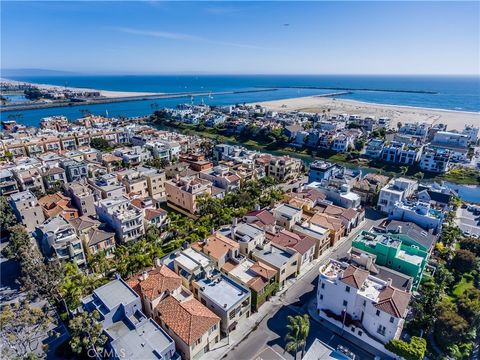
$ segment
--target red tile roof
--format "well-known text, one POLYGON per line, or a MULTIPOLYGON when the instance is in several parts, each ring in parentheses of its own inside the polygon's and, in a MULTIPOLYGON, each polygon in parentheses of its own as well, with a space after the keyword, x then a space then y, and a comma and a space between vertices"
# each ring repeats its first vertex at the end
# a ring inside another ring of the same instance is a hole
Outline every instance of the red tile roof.
POLYGON ((380 293, 378 298, 378 302, 375 307, 395 317, 399 318, 404 316, 410 300, 411 294, 401 290, 395 288, 391 286, 386 286, 380 293))
POLYGON ((294 249, 294 250, 303 255, 316 245, 316 241, 308 236, 301 236, 284 229, 271 238, 272 242, 283 247, 294 249))
POLYGON ((182 340, 187 344, 191 345, 197 340, 211 329, 214 324, 219 324, 220 318, 197 300, 193 298, 182 302, 169 295, 156 306, 156 314, 155 320, 160 323, 159 319, 164 323, 182 340))
POLYGON ((365 281, 368 277, 369 275, 369 271, 361 269, 358 268, 351 265, 349 265, 343 272, 342 276, 340 280, 348 285, 358 289, 360 289, 365 281))
POLYGON ((127 282, 141 297, 146 296, 148 299, 153 300, 157 298, 161 294, 167 291, 172 292, 180 287, 182 283, 181 277, 164 265, 162 265, 147 271, 148 277, 143 281, 143 274, 138 274, 130 278, 127 282))

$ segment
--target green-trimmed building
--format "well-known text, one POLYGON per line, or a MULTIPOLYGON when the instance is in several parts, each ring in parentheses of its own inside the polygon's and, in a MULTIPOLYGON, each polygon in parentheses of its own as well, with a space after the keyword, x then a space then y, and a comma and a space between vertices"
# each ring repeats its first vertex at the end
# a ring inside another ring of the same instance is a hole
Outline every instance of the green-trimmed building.
POLYGON ((352 247, 365 252, 375 255, 376 259, 375 263, 388 268, 412 277, 413 279, 413 290, 416 290, 422 278, 424 270, 427 264, 429 253, 419 246, 414 240, 405 235, 398 236, 394 234, 363 231, 352 241, 352 247))

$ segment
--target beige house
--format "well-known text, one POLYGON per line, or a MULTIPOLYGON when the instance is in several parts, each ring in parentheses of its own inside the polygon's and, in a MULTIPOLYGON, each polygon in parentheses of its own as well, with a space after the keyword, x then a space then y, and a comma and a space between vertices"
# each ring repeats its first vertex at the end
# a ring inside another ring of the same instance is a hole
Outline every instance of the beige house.
POLYGON ((9 203, 17 219, 17 221, 23 224, 29 232, 33 231, 35 228, 43 223, 45 219, 42 209, 38 202, 36 197, 29 191, 23 191, 10 195, 9 199, 9 203))
POLYGON ((277 279, 280 289, 285 285, 286 280, 297 276, 299 257, 299 253, 291 249, 283 249, 271 243, 270 243, 263 246, 263 248, 253 252, 252 256, 254 260, 261 261, 277 271, 277 279))
POLYGON ((180 179, 170 180, 165 182, 165 189, 167 196, 167 202, 169 206, 187 215, 192 215, 196 213, 197 209, 197 198, 202 195, 211 195, 212 191, 212 187, 209 181, 197 178, 185 177, 180 179))
POLYGON ((190 297, 184 298, 168 296, 157 305, 154 310, 154 320, 172 337, 175 342, 177 351, 184 360, 198 359, 213 348, 216 343, 220 340, 220 318, 214 313, 190 295, 190 297))
POLYGON ((182 290, 182 281, 181 277, 171 270, 165 265, 160 264, 157 259, 155 267, 146 270, 139 274, 133 276, 127 280, 127 284, 140 296, 144 313, 151 318, 153 315, 153 311, 160 301, 169 295, 174 295, 180 293, 182 290))
POLYGON ((240 245, 235 241, 223 235, 219 232, 211 235, 204 240, 193 244, 191 247, 195 250, 203 253, 209 257, 215 264, 218 269, 221 269, 230 262, 238 263, 240 256, 240 245))

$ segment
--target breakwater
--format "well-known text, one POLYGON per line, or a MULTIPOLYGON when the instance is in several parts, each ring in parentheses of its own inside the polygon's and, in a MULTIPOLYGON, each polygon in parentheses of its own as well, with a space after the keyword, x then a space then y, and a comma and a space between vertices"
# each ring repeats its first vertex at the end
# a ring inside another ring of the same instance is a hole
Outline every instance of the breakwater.
MULTIPOLYGON (((311 86, 275 86, 276 88, 305 89, 331 90, 345 91, 349 93, 352 91, 365 91, 380 92, 399 93, 422 94, 437 94, 439 93, 434 91, 418 90, 412 90, 392 89, 370 88, 361 88, 339 87, 333 87, 311 86)), ((261 87, 263 86, 258 86, 261 87)))
POLYGON ((9 111, 20 111, 62 107, 79 106, 114 103, 147 100, 154 100, 197 97, 208 97, 222 95, 230 95, 248 93, 269 92, 279 90, 276 88, 264 88, 262 89, 239 90, 227 91, 222 91, 212 92, 212 91, 172 93, 168 93, 122 97, 87 99, 83 101, 61 101, 45 103, 29 103, 6 105, 2 105, 0 108, 0 112, 9 111))

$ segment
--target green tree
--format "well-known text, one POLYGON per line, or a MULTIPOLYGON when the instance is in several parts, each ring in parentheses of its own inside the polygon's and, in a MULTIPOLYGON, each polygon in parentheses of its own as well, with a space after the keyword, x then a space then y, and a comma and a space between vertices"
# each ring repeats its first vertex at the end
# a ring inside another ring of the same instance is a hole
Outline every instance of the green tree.
MULTIPOLYGON (((11 222, 7 219, 3 219, 4 226, 8 230, 10 234, 10 238, 8 243, 6 247, 2 250, 2 253, 6 258, 15 260, 20 261, 22 260, 22 251, 32 245, 30 239, 30 238, 23 225, 19 225, 11 226, 11 222)), ((9 211, 5 209, 5 212, 2 212, 2 218, 5 213, 5 217, 9 217, 9 211)))
POLYGON ((100 317, 99 311, 95 310, 90 313, 86 312, 82 312, 75 316, 70 320, 68 325, 71 337, 69 343, 71 348, 75 353, 80 354, 88 352, 89 349, 93 349, 100 354, 107 340, 107 336, 103 334, 102 325, 99 321, 100 317))
POLYGON ((435 337, 440 346, 446 349, 451 345, 462 342, 468 339, 468 334, 470 330, 470 325, 463 317, 458 314, 455 304, 444 301, 438 306, 438 317, 435 323, 435 337))
POLYGON ((406 176, 405 175, 408 171, 409 168, 406 166, 401 166, 400 168, 400 172, 402 176, 406 176))
POLYGON ((1 236, 9 236, 10 232, 10 228, 16 224, 17 222, 16 218, 13 212, 11 207, 8 203, 7 198, 3 196, 0 196, 0 228, 1 236))
POLYGON ((476 255, 478 257, 480 257, 480 239, 475 238, 471 237, 467 237, 469 238, 465 238, 460 241, 460 248, 466 250, 470 251, 476 255))
POLYGON ((451 267, 457 271, 461 273, 466 273, 472 271, 476 267, 477 263, 477 259, 474 253, 467 250, 460 249, 456 251, 451 263, 451 267))
POLYGON ((418 180, 422 180, 423 179, 425 174, 422 172, 420 171, 416 173, 413 176, 414 178, 418 180))
POLYGON ((457 300, 458 311, 460 315, 464 317, 471 325, 478 328, 480 324, 480 290, 476 288, 470 288, 465 291, 457 300))
POLYGON ((107 279, 99 279, 95 274, 87 275, 79 269, 75 263, 67 262, 64 266, 64 272, 63 279, 59 285, 58 285, 61 296, 65 301, 68 309, 73 310, 77 308, 81 305, 80 300, 85 296, 91 293, 95 289, 103 284, 107 279))
POLYGON ((309 330, 309 318, 307 314, 302 316, 298 315, 294 317, 290 316, 287 317, 288 323, 287 328, 288 332, 285 338, 286 343, 285 347, 285 351, 292 352, 294 353, 294 356, 296 359, 299 349, 302 349, 302 358, 305 349, 306 341, 308 336, 309 330))
POLYGON ((48 335, 48 328, 55 323, 55 319, 47 307, 36 307, 30 306, 28 302, 24 300, 18 303, 7 304, 2 307, 0 314, 0 319, 1 337, 3 341, 7 346, 2 346, 2 356, 7 357, 11 356, 16 358, 23 359, 29 358, 29 354, 36 350, 36 346, 48 335))
POLYGON ((90 141, 90 146, 95 149, 101 151, 110 151, 112 148, 107 140, 103 138, 95 138, 90 141))
POLYGON ((386 349, 407 360, 423 360, 426 351, 427 341, 423 338, 413 336, 410 340, 410 342, 406 342, 402 340, 398 339, 394 339, 389 341, 385 346, 386 349))

